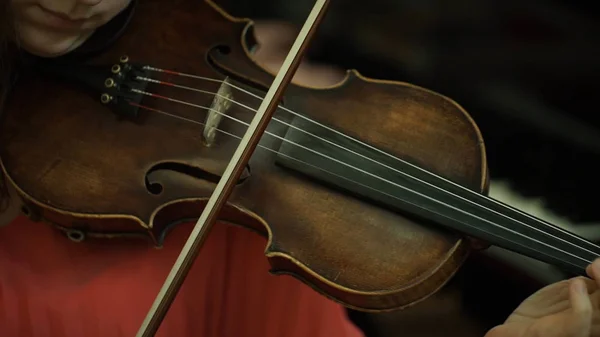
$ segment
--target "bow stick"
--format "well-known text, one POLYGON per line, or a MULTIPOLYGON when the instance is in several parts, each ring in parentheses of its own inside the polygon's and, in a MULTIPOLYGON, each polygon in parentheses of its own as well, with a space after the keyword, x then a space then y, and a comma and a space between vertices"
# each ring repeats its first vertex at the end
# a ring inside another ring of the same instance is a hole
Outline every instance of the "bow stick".
POLYGON ((201 248, 211 227, 215 223, 220 212, 232 192, 235 185, 253 153, 281 99, 282 95, 295 73, 316 29, 324 17, 329 0, 317 0, 276 76, 273 81, 258 110, 238 146, 195 226, 175 263, 172 268, 136 336, 141 337, 154 336, 170 307, 201 248))

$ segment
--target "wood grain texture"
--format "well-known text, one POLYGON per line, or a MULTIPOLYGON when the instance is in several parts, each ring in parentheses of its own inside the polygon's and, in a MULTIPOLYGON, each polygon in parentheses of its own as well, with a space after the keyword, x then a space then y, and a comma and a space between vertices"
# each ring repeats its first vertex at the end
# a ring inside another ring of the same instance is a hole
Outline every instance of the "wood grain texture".
MULTIPOLYGON (((48 221, 67 232, 74 229, 89 237, 125 238, 129 235, 140 234, 159 244, 171 225, 183 220, 197 218, 238 143, 237 139, 219 133, 213 146, 207 147, 202 140, 202 127, 188 120, 204 121, 207 110, 158 98, 144 98, 143 105, 189 119, 185 120, 146 110, 134 121, 120 119, 98 102, 98 96, 82 94, 76 86, 59 83, 32 73, 25 73, 15 89, 0 128, 2 167, 23 198, 32 217, 48 221), (150 193, 146 181, 161 186, 160 193, 150 193)), ((445 284, 463 263, 471 247, 461 235, 448 232, 337 191, 275 165, 275 153, 257 149, 220 219, 249 228, 270 239, 265 254, 272 264, 274 273, 292 274, 327 296, 351 308, 370 311, 398 309, 425 299, 445 284)), ((406 83, 372 80, 351 71, 343 82, 333 88, 321 89, 289 85, 283 104, 294 111, 477 191, 485 192, 488 182, 483 141, 475 124, 461 107, 444 96, 406 83)), ((209 2, 186 0, 168 1, 141 0, 128 30, 110 49, 94 58, 90 63, 111 65, 127 54, 131 61, 220 80, 228 76, 239 86, 258 94, 274 77, 251 60, 248 50, 253 42, 250 20, 234 19, 209 2)), ((156 84, 148 86, 147 91, 206 107, 210 105, 220 83, 164 74, 151 74, 156 78, 206 91, 200 92, 156 84)), ((258 98, 238 90, 232 96, 239 104, 233 104, 227 115, 248 123, 259 104, 258 98)), ((241 137, 246 126, 225 118, 219 128, 241 137)), ((265 135, 259 145, 278 150, 282 140, 265 135)), ((269 132, 283 136, 287 128, 280 123, 271 122, 269 132)), ((291 117, 281 110, 277 116, 284 121, 291 117)))

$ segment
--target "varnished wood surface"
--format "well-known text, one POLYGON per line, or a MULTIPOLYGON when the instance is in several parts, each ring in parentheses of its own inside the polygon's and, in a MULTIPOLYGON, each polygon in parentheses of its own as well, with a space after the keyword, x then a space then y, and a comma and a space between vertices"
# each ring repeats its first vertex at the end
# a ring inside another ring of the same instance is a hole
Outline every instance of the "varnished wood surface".
POLYGON ((18 198, 18 195, 13 186, 9 184, 8 188, 9 188, 10 203, 6 211, 0 213, 0 227, 8 225, 12 220, 20 214, 22 210, 21 208, 22 204, 18 198))
POLYGON ((361 313, 351 314, 364 329, 369 337, 391 337, 404 336, 437 337, 455 336, 466 337, 482 337, 495 326, 503 323, 506 319, 519 304, 534 292, 546 285, 530 275, 521 272, 509 263, 477 252, 464 265, 453 280, 437 293, 426 300, 406 310, 388 313, 369 314, 365 315, 361 313))
MULTIPOLYGON (((3 167, 30 207, 32 213, 65 228, 75 228, 89 235, 114 236, 132 232, 151 233, 155 239, 171 224, 183 218, 196 218, 237 145, 237 140, 219 135, 217 144, 207 148, 201 141, 202 130, 198 125, 152 112, 144 112, 136 122, 119 120, 96 101, 98 96, 87 96, 72 86, 58 85, 40 77, 25 76, 16 88, 0 130, 0 144, 9 144, 0 150, 3 167), (199 172, 194 177, 171 169, 151 170, 157 165, 183 164, 199 172), (159 194, 150 193, 145 184, 146 176, 151 183, 163 186, 159 194)), ((366 310, 389 310, 412 304, 428 297, 448 281, 467 257, 470 247, 462 238, 332 190, 275 166, 273 153, 258 150, 250 163, 250 169, 235 191, 221 219, 257 230, 270 239, 266 253, 275 272, 293 274, 328 296, 350 307, 366 310)), ((325 89, 291 86, 283 99, 286 107, 480 192, 487 189, 487 169, 482 138, 473 122, 461 107, 444 96, 409 84, 366 79, 355 72, 349 72, 347 79, 335 86, 325 89)), ((205 2, 182 0, 167 2, 142 0, 127 33, 109 50, 92 61, 111 65, 124 53, 133 61, 210 78, 224 78, 224 74, 259 88, 270 83, 273 76, 251 61, 241 42, 251 41, 248 21, 234 20, 205 2), (209 66, 199 55, 205 55, 222 73, 209 66)), ((203 122, 206 111, 158 99, 145 99, 144 105, 203 122)), ((213 96, 151 84, 148 91, 209 107, 213 96)), ((211 92, 217 92, 218 83, 166 75, 159 78, 211 92)), ((253 112, 235 105, 228 114, 247 123, 253 112)), ((220 128, 241 136, 245 126, 225 119, 220 128)), ((250 96, 236 92, 234 99, 255 109, 259 102, 250 96)), ((282 141, 266 136, 260 144, 276 149, 282 141)), ((282 126, 273 124, 272 132, 284 132, 282 126)))

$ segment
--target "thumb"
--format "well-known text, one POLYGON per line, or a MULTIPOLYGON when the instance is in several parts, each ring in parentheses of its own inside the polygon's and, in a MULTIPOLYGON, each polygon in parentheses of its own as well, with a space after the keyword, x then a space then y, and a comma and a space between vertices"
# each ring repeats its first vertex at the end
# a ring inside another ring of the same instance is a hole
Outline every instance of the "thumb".
POLYGON ((565 336, 582 337, 587 337, 591 336, 592 320, 593 308, 585 282, 582 278, 575 278, 570 281, 569 292, 569 297, 572 307, 572 311, 568 318, 569 321, 566 327, 565 336))
POLYGON ((569 281, 569 299, 571 308, 559 314, 545 317, 540 320, 525 333, 524 336, 531 337, 543 337, 547 336, 560 337, 591 337, 591 326, 593 310, 592 304, 588 294, 586 285, 582 278, 574 278, 569 281))

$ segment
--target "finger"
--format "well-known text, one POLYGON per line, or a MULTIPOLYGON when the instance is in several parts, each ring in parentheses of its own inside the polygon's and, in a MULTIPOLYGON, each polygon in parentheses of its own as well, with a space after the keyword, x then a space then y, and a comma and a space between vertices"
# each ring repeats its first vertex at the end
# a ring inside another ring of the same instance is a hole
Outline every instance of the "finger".
POLYGON ((587 266, 586 271, 587 275, 591 278, 595 280, 596 284, 600 287, 600 258, 596 258, 591 264, 587 266))
POLYGON ((589 277, 594 278, 594 273, 595 275, 594 268, 595 270, 594 266, 600 264, 600 258, 596 258, 595 260, 586 267, 586 272, 589 277))
POLYGON ((599 260, 597 259, 595 259, 592 263, 588 264, 585 270, 586 270, 586 274, 591 278, 594 278, 593 275, 592 267, 595 262, 599 260))
POLYGON ((570 293, 570 299, 573 311, 570 320, 573 323, 568 325, 574 329, 572 330, 568 336, 579 337, 579 336, 584 337, 590 336, 592 324, 593 307, 587 289, 586 285, 582 278, 575 278, 570 283, 569 291, 570 293))

